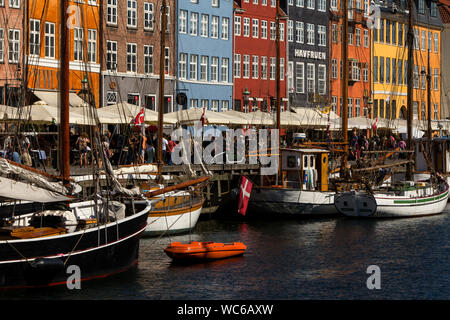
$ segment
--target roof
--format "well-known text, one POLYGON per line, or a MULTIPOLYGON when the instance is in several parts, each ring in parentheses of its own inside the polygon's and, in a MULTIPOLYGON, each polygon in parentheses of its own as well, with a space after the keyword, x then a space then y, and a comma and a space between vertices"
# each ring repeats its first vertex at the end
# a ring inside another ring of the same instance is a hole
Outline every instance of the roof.
POLYGON ((450 23, 450 0, 439 0, 438 6, 441 16, 442 22, 446 24, 449 23, 450 23))

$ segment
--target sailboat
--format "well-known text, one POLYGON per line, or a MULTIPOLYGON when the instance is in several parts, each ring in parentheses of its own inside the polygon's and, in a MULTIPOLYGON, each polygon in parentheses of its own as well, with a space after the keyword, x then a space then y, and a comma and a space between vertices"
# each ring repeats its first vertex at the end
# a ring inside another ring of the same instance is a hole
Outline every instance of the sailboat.
MULTIPOLYGON (((265 184, 262 176, 260 185, 253 186, 248 206, 248 213, 261 213, 289 215, 303 215, 307 216, 316 215, 336 215, 338 213, 334 205, 334 200, 335 192, 329 189, 328 173, 329 157, 329 151, 325 149, 311 148, 281 148, 280 140, 278 141, 279 149, 278 174, 276 178, 276 183, 270 182, 265 184)), ((280 98, 280 60, 279 43, 280 39, 279 14, 279 1, 276 0, 276 47, 277 51, 276 66, 277 92, 276 100, 277 112, 277 128, 280 133, 281 125, 280 98)))
MULTIPOLYGON (((412 167, 412 159, 413 153, 410 152, 410 158, 407 165, 406 180, 391 186, 377 188, 371 191, 369 196, 362 197, 360 192, 353 191, 341 194, 336 197, 336 207, 338 211, 347 216, 356 217, 391 218, 402 217, 413 217, 439 214, 443 212, 447 203, 449 195, 449 186, 445 180, 441 175, 435 174, 431 161, 427 161, 432 173, 428 181, 421 181, 415 182, 412 167), (365 207, 370 209, 370 211, 358 210, 365 207)), ((408 144, 410 151, 413 149, 412 134, 412 128, 413 112, 412 107, 413 91, 413 41, 414 37, 413 30, 413 22, 414 2, 410 0, 409 5, 408 51, 408 59, 411 63, 408 64, 408 91, 407 95, 408 125, 408 144)), ((428 154, 431 154, 431 140, 432 136, 431 125, 431 107, 429 101, 428 110, 428 152, 423 152, 426 159, 428 154)))
MULTIPOLYGON (((112 174, 110 178, 118 193, 118 202, 96 193, 92 200, 56 203, 43 208, 39 211, 20 214, 13 213, 8 216, 2 216, 0 223, 0 288, 24 288, 45 286, 64 285, 69 284, 70 270, 77 269, 78 273, 74 281, 78 282, 107 276, 127 270, 136 264, 138 259, 139 240, 146 226, 148 213, 151 207, 149 201, 142 199, 133 190, 123 189, 112 174)), ((69 57, 68 0, 63 0, 61 4, 61 22, 60 103, 61 118, 59 135, 62 149, 61 172, 62 184, 66 185, 70 178, 68 138, 69 138, 69 105, 68 100, 69 86, 69 57)), ((14 200, 15 193, 9 195, 14 200)), ((103 152, 105 162, 106 158, 103 152)))

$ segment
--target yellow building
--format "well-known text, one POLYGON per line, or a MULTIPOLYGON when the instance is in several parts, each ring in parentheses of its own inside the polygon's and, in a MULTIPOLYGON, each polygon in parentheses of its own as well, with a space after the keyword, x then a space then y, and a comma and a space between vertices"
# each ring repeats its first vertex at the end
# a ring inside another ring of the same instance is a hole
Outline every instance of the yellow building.
MULTIPOLYGON (((401 7, 404 2, 400 2, 394 11, 392 7, 381 5, 381 12, 378 27, 372 29, 373 44, 372 49, 372 64, 373 93, 372 118, 376 117, 391 119, 406 118, 407 92, 408 50, 407 44, 408 22, 408 11, 401 7)), ((430 88, 432 119, 439 119, 440 115, 441 96, 440 87, 441 72, 440 67, 440 54, 441 50, 440 43, 442 24, 441 19, 434 2, 428 3, 423 0, 416 0, 414 11, 414 49, 413 54, 414 58, 413 77, 414 86, 413 95, 413 119, 427 120, 427 73, 428 59, 430 59, 430 68, 431 84, 430 88)))
MULTIPOLYGON (((25 51, 27 63, 28 89, 35 90, 35 94, 39 97, 49 97, 57 94, 59 87, 59 68, 60 50, 59 46, 60 26, 60 12, 61 0, 42 1, 38 0, 29 0, 28 5, 27 22, 28 38, 25 51)), ((99 0, 90 0, 80 1, 74 0, 69 2, 68 12, 71 26, 70 31, 70 60, 69 64, 70 74, 70 90, 88 101, 96 100, 94 105, 98 106, 99 100, 99 78, 100 74, 99 43, 99 27, 100 23, 99 14, 99 0)))

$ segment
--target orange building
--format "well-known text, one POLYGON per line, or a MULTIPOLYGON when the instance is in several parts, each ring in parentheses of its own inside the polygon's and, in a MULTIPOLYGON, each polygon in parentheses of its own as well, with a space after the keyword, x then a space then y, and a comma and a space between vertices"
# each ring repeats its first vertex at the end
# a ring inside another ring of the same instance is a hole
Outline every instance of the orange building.
MULTIPOLYGON (((370 33, 366 25, 368 7, 362 5, 367 2, 359 1, 349 1, 348 28, 348 68, 349 72, 348 93, 348 117, 368 116, 370 108, 370 83, 371 79, 370 68, 371 57, 370 46, 370 33)), ((331 4, 330 10, 331 14, 330 25, 331 34, 330 57, 330 99, 332 108, 340 117, 343 103, 342 98, 343 72, 342 46, 344 42, 343 31, 343 10, 340 1, 334 0, 331 4)))
MULTIPOLYGON (((38 0, 29 0, 26 26, 28 33, 25 51, 27 63, 28 88, 34 90, 39 99, 44 96, 39 94, 44 92, 57 93, 59 86, 59 67, 60 51, 59 46, 60 24, 60 8, 61 2, 57 0, 42 1, 38 0)), ((69 64, 70 74, 70 91, 76 93, 81 97, 92 104, 99 105, 99 78, 100 74, 99 43, 99 5, 98 0, 78 1, 69 1, 70 38, 70 60, 69 64)))

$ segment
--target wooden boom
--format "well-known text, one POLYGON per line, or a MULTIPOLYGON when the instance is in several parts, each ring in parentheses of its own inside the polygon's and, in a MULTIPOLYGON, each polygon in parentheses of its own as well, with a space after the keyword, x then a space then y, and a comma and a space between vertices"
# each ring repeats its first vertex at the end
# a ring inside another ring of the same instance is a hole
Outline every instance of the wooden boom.
POLYGON ((144 196, 147 198, 151 198, 155 196, 169 192, 176 190, 182 189, 192 185, 199 184, 205 182, 211 178, 209 176, 205 176, 198 179, 188 181, 171 186, 156 190, 145 193, 144 196))

